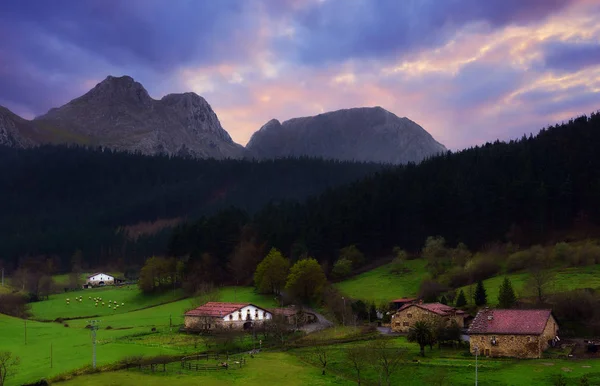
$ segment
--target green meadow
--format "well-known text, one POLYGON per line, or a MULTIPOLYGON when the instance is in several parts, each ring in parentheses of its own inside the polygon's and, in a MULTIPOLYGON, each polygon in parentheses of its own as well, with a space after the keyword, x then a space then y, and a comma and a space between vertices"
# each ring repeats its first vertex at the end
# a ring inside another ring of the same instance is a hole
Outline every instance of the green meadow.
POLYGON ((348 279, 334 285, 341 291, 341 292, 353 298, 365 301, 380 303, 403 297, 411 296, 415 296, 423 279, 429 276, 426 270, 426 262, 420 258, 415 260, 407 260, 405 263, 406 272, 397 274, 390 272, 391 265, 387 264, 348 279))
MULTIPOLYGON (((595 289, 600 288, 600 265, 592 265, 592 266, 549 269, 552 278, 550 282, 547 286, 547 293, 556 293, 578 289, 588 288, 595 289)), ((527 288, 527 283, 530 277, 529 273, 522 272, 505 275, 500 275, 487 279, 483 281, 489 304, 493 305, 497 304, 499 288, 505 277, 509 278, 514 289, 518 297, 528 297, 533 296, 532 288, 527 288)), ((467 296, 475 291, 475 285, 461 287, 467 296)))

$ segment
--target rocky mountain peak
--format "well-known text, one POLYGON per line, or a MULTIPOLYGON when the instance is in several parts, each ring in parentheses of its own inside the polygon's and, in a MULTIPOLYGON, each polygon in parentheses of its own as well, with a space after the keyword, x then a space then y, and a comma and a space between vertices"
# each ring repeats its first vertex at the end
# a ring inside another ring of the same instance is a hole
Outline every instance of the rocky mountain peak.
POLYGON ((411 162, 418 162, 430 156, 446 151, 445 147, 439 143, 419 125, 407 118, 401 118, 379 106, 375 107, 360 107, 327 112, 314 116, 289 119, 280 124, 278 120, 271 120, 252 136, 247 146, 249 156, 256 158, 275 158, 304 156, 343 160, 392 163, 397 164, 411 162))

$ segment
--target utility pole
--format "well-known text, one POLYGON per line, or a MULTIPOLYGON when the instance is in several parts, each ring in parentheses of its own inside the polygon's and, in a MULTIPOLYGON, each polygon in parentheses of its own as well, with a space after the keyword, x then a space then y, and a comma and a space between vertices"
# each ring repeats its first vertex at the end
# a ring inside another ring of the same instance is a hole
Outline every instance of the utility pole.
POLYGON ((87 322, 91 325, 92 343, 92 365, 93 369, 96 369, 96 331, 97 331, 99 327, 98 323, 101 322, 98 320, 92 320, 87 322))
POLYGON ((475 386, 479 385, 478 384, 478 367, 477 363, 478 353, 478 346, 476 346, 474 347, 475 351, 475 386))

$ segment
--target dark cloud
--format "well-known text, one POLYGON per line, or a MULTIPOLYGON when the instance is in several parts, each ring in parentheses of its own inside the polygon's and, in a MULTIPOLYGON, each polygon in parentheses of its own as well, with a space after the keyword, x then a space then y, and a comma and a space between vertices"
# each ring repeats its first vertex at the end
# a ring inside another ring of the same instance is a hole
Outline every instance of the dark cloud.
POLYGON ((600 65, 600 43, 596 42, 552 42, 544 45, 542 49, 545 60, 545 66, 547 69, 564 72, 576 72, 591 66, 600 65))

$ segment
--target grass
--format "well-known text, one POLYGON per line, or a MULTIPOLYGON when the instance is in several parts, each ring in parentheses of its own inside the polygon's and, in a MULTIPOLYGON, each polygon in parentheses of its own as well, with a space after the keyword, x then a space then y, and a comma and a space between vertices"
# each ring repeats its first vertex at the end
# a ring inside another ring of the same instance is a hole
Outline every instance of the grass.
POLYGON ((53 320, 57 318, 70 318, 96 316, 104 316, 119 313, 126 313, 130 311, 153 306, 163 303, 176 300, 183 296, 181 290, 163 292, 159 294, 145 295, 135 285, 118 287, 110 286, 74 291, 52 295, 47 300, 39 302, 35 302, 31 304, 31 309, 34 318, 42 320, 53 320), (115 300, 120 307, 116 309, 107 307, 109 301, 114 302, 115 300), (94 299, 95 297, 99 297, 103 300, 99 302, 97 307, 94 299), (81 302, 75 301, 75 298, 80 296, 84 299, 81 302), (69 304, 65 299, 70 299, 69 304), (101 302, 105 303, 104 307, 101 302))
MULTIPOLYGON (((553 275, 552 281, 548 287, 548 293, 556 293, 578 289, 587 288, 591 288, 596 289, 600 288, 600 265, 591 265, 593 266, 562 268, 556 268, 550 270, 553 275)), ((497 304, 498 294, 499 288, 505 277, 509 278, 518 297, 532 296, 531 291, 527 289, 527 282, 530 276, 528 273, 521 272, 505 275, 501 275, 482 281, 486 290, 488 303, 493 305, 497 304)), ((469 296, 469 287, 473 286, 471 290, 474 294, 475 284, 474 285, 462 287, 467 297, 469 296)))
MULTIPOLYGON (((59 323, 27 320, 27 345, 25 345, 25 321, 0 314, 0 345, 2 350, 8 350, 20 357, 22 362, 17 375, 9 384, 18 384, 56 375, 90 364, 91 360, 91 337, 89 329, 85 328, 90 318, 100 320, 100 328, 97 332, 97 356, 99 365, 113 363, 126 356, 135 355, 153 356, 167 354, 185 354, 206 350, 202 342, 198 343, 193 336, 179 333, 178 329, 183 323, 183 313, 198 305, 198 299, 189 298, 173 301, 173 291, 154 295, 143 295, 135 286, 125 287, 108 287, 70 292, 51 296, 49 300, 33 303, 32 310, 35 317, 41 320, 95 315, 99 317, 67 320, 68 328, 59 323), (116 311, 100 306, 96 307, 90 296, 120 302, 125 304, 116 311), (54 367, 50 368, 50 347, 52 343, 54 367), (73 300, 80 295, 85 299, 80 303, 73 300), (66 305, 66 298, 70 298, 70 304, 66 305)), ((218 300, 247 302, 266 307, 275 306, 275 300, 268 296, 256 295, 252 287, 223 287, 217 291, 218 300)), ((177 290, 175 297, 182 296, 177 290)))
POLYGON ((179 375, 171 373, 165 375, 158 373, 154 375, 132 370, 96 374, 77 377, 70 381, 57 383, 64 386, 79 385, 99 386, 122 385, 131 385, 160 386, 168 384, 185 386, 190 385, 220 386, 237 385, 252 386, 275 385, 297 386, 312 385, 320 386, 341 385, 353 385, 352 381, 330 374, 322 377, 319 369, 311 366, 307 366, 294 355, 278 352, 276 353, 262 353, 252 358, 248 358, 247 365, 240 370, 224 371, 211 371, 199 372, 192 374, 179 375))
POLYGON ((426 262, 421 259, 406 261, 405 265, 409 272, 398 274, 394 274, 390 272, 390 264, 384 265, 336 284, 335 285, 341 292, 353 298, 376 303, 389 302, 394 299, 410 296, 415 296, 423 279, 427 278, 428 274, 425 267, 426 262))
MULTIPOLYGON (((468 354, 466 349, 426 349, 426 358, 418 356, 418 346, 407 342, 404 337, 393 338, 392 345, 404 350, 405 360, 392 378, 392 385, 400 384, 412 386, 425 385, 454 385, 458 386, 474 384, 474 358, 468 354)), ((552 384, 551 379, 557 374, 561 373, 569 380, 567 384, 578 384, 578 380, 585 374, 589 376, 590 384, 598 384, 600 380, 600 362, 592 360, 557 360, 553 359, 525 360, 484 358, 479 358, 479 383, 487 385, 545 385, 552 384)), ((357 346, 367 346, 367 342, 331 345, 327 347, 328 353, 328 367, 330 371, 349 379, 354 379, 352 368, 345 359, 347 349, 357 346)), ((307 348, 289 351, 300 359, 308 362, 317 365, 310 353, 311 349, 307 348)), ((362 371, 363 378, 374 384, 378 378, 377 370, 371 365, 367 365, 362 371)))

